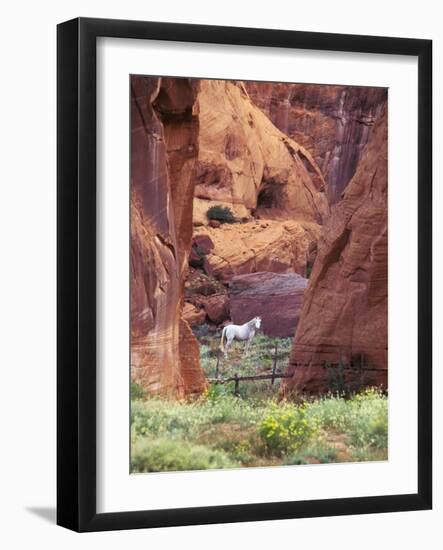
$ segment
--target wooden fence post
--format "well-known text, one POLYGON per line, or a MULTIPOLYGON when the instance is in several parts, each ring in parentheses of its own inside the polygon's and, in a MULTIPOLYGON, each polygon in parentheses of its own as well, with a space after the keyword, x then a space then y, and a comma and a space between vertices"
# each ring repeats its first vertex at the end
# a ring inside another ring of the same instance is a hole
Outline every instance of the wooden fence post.
POLYGON ((277 357, 278 347, 278 343, 276 340, 275 346, 275 350, 274 357, 272 374, 271 385, 274 385, 276 369, 277 365, 277 357))
POLYGON ((220 355, 220 351, 218 348, 217 352, 217 356, 215 372, 215 378, 218 378, 219 376, 219 367, 220 355))
POLYGON ((234 380, 235 384, 234 389, 234 395, 238 396, 239 394, 239 378, 237 372, 234 376, 234 380))

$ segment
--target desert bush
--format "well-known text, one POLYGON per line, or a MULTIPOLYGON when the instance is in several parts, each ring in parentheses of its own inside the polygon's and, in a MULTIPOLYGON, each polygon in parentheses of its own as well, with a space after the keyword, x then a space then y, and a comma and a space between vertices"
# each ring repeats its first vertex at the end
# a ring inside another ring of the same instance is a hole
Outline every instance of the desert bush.
POLYGON ((369 390, 357 395, 351 401, 352 416, 349 429, 350 433, 349 440, 350 444, 358 448, 370 447, 379 449, 387 447, 388 441, 388 419, 387 400, 385 396, 375 390, 369 390))
POLYGON ((133 473, 168 471, 193 470, 202 470, 234 467, 238 465, 223 452, 219 450, 215 450, 202 445, 195 445, 182 440, 166 439, 156 439, 142 438, 135 441, 132 447, 131 462, 131 469, 133 473))
POLYGON ((285 458, 284 463, 286 465, 296 465, 309 464, 314 462, 327 463, 335 462, 337 458, 337 450, 333 447, 323 442, 320 442, 295 452, 285 458))
POLYGON ((387 397, 376 389, 368 389, 363 392, 356 394, 349 399, 338 396, 329 396, 307 404, 307 414, 316 421, 319 427, 325 430, 333 430, 347 434, 349 444, 357 448, 371 447, 378 448, 386 448, 388 441, 388 420, 387 397))
POLYGON ((131 382, 131 391, 130 389, 131 395, 131 399, 141 399, 145 398, 145 391, 141 385, 137 383, 133 382, 131 382))
POLYGON ((210 403, 214 404, 227 397, 228 399, 232 396, 233 392, 233 383, 229 383, 225 384, 210 384, 205 394, 204 393, 204 398, 210 403))
POLYGON ((275 406, 261 421, 259 427, 259 433, 265 445, 271 453, 280 455, 297 450, 309 441, 316 431, 314 422, 307 417, 305 405, 297 406, 286 405, 284 406, 275 406))
POLYGON ((218 221, 221 223, 227 223, 231 224, 237 221, 232 211, 229 207, 220 205, 214 205, 209 208, 207 212, 207 218, 218 221))

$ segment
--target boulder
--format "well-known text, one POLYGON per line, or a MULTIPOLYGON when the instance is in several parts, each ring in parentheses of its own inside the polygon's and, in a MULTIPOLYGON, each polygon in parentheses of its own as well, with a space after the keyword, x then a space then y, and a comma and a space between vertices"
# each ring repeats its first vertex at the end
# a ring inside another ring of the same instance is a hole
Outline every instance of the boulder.
POLYGON ((246 274, 258 271, 268 271, 277 273, 296 272, 304 276, 313 245, 320 236, 320 226, 314 223, 285 220, 261 220, 239 224, 224 224, 219 228, 203 227, 195 228, 195 237, 209 236, 214 247, 203 258, 203 268, 206 273, 225 283, 229 282, 234 275, 246 274))
POLYGON ((201 254, 204 255, 209 254, 212 249, 214 248, 214 244, 209 236, 204 234, 198 234, 193 237, 192 246, 194 248, 201 254))
POLYGON ((202 254, 201 254, 193 247, 192 247, 190 252, 188 261, 190 266, 196 268, 202 268, 203 266, 203 262, 204 258, 202 254))
POLYGON ((356 364, 371 368, 363 375, 357 370, 345 369, 344 374, 344 384, 353 384, 362 381, 364 385, 387 386, 387 296, 388 292, 387 275, 388 220, 387 215, 387 116, 386 105, 374 128, 371 138, 354 176, 345 191, 342 201, 337 204, 324 228, 319 242, 317 255, 304 301, 287 372, 293 376, 282 385, 283 393, 295 389, 308 393, 321 393, 330 390, 330 370, 324 367, 341 364, 348 367, 356 364))
POLYGON ((245 275, 234 276, 229 286, 229 303, 232 322, 236 324, 242 324, 259 315, 262 319, 261 330, 266 334, 276 337, 292 337, 297 326, 304 295, 308 280, 295 273, 286 273, 280 274, 268 272, 258 272, 245 275))
POLYGON ((202 298, 202 303, 205 311, 209 320, 213 323, 218 325, 229 318, 229 300, 226 294, 216 294, 203 299, 202 298))
MULTIPOLYGON (((213 228, 217 228, 221 226, 221 222, 220 221, 211 219, 210 221, 209 219, 208 225, 213 228)), ((205 208, 209 207, 206 204, 205 208)), ((200 224, 203 225, 205 224, 200 224)))
POLYGON ((183 308, 183 318, 191 327, 194 326, 200 325, 204 323, 206 318, 206 312, 202 307, 201 309, 197 307, 193 304, 189 302, 185 302, 183 308))
POLYGON ((204 256, 210 252, 214 246, 209 236, 203 234, 201 235, 197 235, 193 238, 191 251, 189 255, 189 266, 196 268, 202 268, 203 264, 204 256))

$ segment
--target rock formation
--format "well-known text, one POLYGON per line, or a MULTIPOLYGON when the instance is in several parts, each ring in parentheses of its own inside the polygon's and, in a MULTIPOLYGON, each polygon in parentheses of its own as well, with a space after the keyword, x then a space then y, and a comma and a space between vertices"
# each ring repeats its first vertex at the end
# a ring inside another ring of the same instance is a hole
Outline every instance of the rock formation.
POLYGON ((225 224, 218 228, 204 227, 198 227, 195 231, 195 236, 202 239, 205 235, 214 245, 199 258, 206 273, 225 283, 229 282, 234 275, 246 274, 261 271, 268 271, 278 273, 295 272, 305 276, 311 252, 320 235, 320 226, 314 223, 293 221, 269 220, 268 219, 239 224, 225 224))
POLYGON ((230 207, 238 219, 251 217, 251 212, 258 213, 263 209, 267 218, 275 218, 283 211, 286 217, 322 224, 329 212, 325 182, 319 168, 310 153, 303 147, 278 130, 265 114, 250 101, 243 84, 227 81, 201 80, 198 97, 200 129, 198 143, 198 159, 195 170, 194 225, 208 224, 206 214, 209 207, 216 204, 230 207))
MULTIPOLYGON (((387 116, 385 107, 375 126, 369 143, 366 148, 355 174, 346 189, 342 201, 337 204, 323 230, 319 244, 317 256, 305 296, 288 369, 293 376, 283 386, 283 393, 294 389, 315 393, 328 390, 331 374, 336 375, 338 371, 329 369, 326 365, 335 367, 339 364, 369 367, 365 372, 363 384, 386 386, 387 382, 387 116)), ((361 375, 358 369, 345 369, 342 375, 346 384, 358 381, 361 375)))
POLYGON ((260 107, 280 130, 292 138, 310 152, 321 170, 328 185, 328 195, 330 204, 335 204, 340 198, 343 191, 355 172, 365 146, 369 141, 374 123, 387 99, 387 90, 383 88, 370 88, 350 86, 341 86, 306 84, 296 84, 253 82, 245 82, 245 86, 252 101, 260 107))
POLYGON ((186 271, 192 236, 192 200, 195 180, 193 176, 198 149, 198 118, 195 113, 195 101, 198 90, 198 83, 183 79, 163 79, 132 76, 131 81, 131 274, 131 376, 149 392, 181 397, 191 393, 201 392, 207 385, 200 365, 198 344, 182 314, 184 276, 186 271))
POLYGON ((307 285, 307 279, 295 273, 280 274, 268 272, 257 272, 246 275, 241 275, 233 277, 229 286, 230 309, 232 321, 236 324, 242 324, 259 315, 262 319, 261 330, 266 334, 276 337, 288 337, 293 336, 295 327, 297 326, 304 292, 307 285))
MULTIPOLYGON (((387 235, 386 204, 386 113, 381 114, 387 90, 329 86, 253 83, 133 76, 131 80, 131 368, 132 378, 149 392, 181 397, 202 391, 208 386, 200 365, 198 344, 189 326, 210 323, 209 331, 231 320, 239 324, 261 314, 264 331, 273 336, 291 336, 300 316, 289 372, 294 375, 283 387, 289 390, 295 387, 314 392, 326 388, 324 363, 352 363, 362 358, 376 368, 386 368, 386 257, 387 235), (238 223, 224 224, 207 218, 208 208, 214 205, 229 206, 238 223), (307 278, 314 266, 306 293, 307 278), (343 199, 330 209, 343 192, 343 199)), ((386 374, 374 370, 370 381, 385 384, 386 374)))

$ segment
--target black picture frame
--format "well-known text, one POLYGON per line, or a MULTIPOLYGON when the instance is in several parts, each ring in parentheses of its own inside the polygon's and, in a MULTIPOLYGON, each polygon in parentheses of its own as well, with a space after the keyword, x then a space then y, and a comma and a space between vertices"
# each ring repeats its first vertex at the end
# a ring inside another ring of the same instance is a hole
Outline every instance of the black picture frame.
POLYGON ((149 22, 80 18, 57 25, 57 59, 57 193, 57 272, 57 524, 80 532, 91 531, 296 518, 430 509, 432 505, 432 211, 432 46, 431 40, 366 36, 149 22), (418 60, 418 395, 418 489, 417 494, 234 505, 97 514, 96 508, 96 251, 96 42, 97 37, 109 37, 303 49, 416 56, 418 60))

